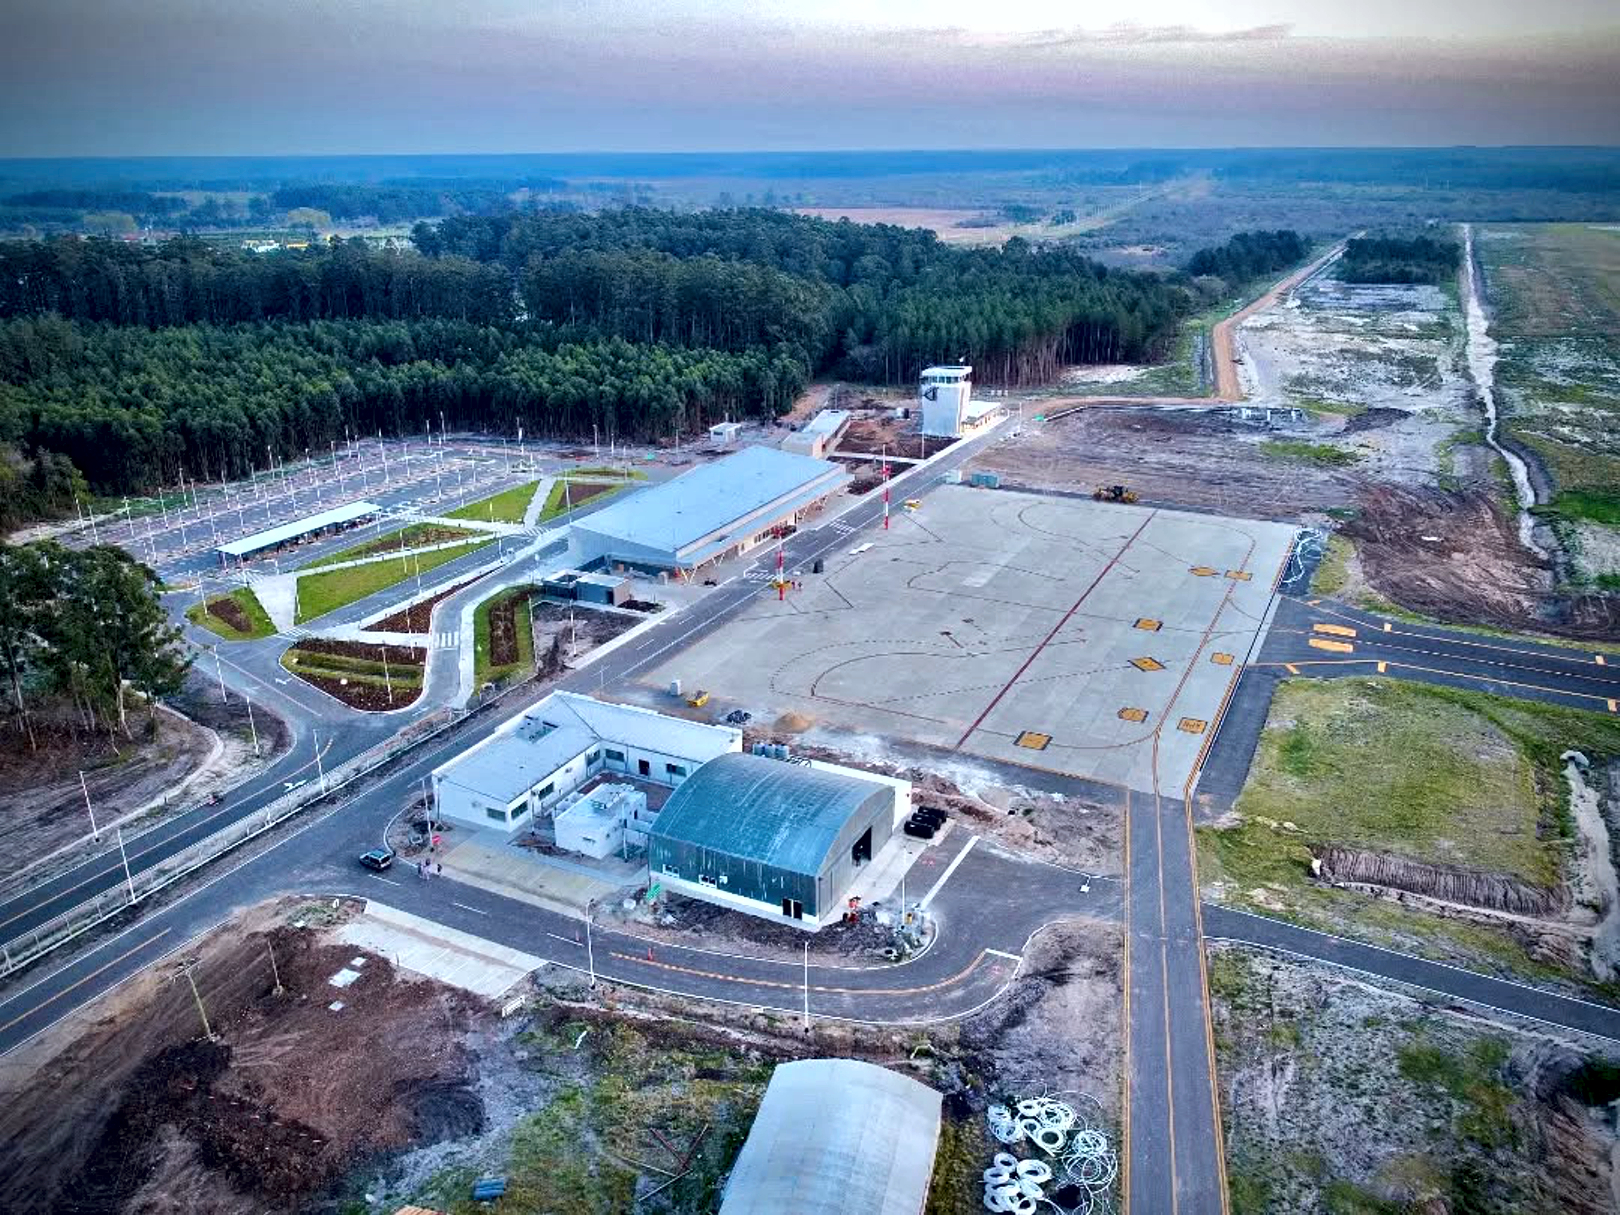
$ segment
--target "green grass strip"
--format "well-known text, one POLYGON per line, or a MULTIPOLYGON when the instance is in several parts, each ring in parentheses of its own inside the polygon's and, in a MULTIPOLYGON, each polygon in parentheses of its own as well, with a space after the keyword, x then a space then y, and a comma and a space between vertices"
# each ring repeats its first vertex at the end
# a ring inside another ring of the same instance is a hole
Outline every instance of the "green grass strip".
POLYGON ((251 589, 243 586, 224 596, 214 596, 207 601, 212 604, 228 599, 238 605, 252 623, 250 631, 240 632, 224 620, 210 612, 205 611, 203 605, 194 605, 186 611, 187 619, 229 641, 255 640, 274 635, 278 630, 251 589))
POLYGON ((527 509, 539 484, 537 480, 504 490, 485 498, 447 512, 446 517, 470 519, 487 522, 522 523, 527 509))
POLYGON ((486 539, 445 549, 374 562, 300 577, 297 584, 297 623, 315 619, 421 573, 425 573, 493 543, 495 538, 486 539))

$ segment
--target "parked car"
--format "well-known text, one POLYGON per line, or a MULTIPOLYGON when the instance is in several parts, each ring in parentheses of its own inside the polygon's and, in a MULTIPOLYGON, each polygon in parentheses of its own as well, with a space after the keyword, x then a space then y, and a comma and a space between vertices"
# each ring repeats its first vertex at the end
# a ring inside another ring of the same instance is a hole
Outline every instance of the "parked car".
POLYGON ((393 851, 385 847, 379 847, 363 853, 358 857, 358 861, 361 866, 374 871, 380 872, 390 867, 393 862, 395 855, 393 851))

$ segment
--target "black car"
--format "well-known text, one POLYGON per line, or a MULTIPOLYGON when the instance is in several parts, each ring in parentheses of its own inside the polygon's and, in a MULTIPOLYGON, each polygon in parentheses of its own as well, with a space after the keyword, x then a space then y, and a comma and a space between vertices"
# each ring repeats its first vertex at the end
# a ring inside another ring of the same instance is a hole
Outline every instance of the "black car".
POLYGON ((391 866, 395 856, 394 852, 386 847, 373 849, 360 855, 357 860, 361 866, 378 872, 385 870, 391 866))

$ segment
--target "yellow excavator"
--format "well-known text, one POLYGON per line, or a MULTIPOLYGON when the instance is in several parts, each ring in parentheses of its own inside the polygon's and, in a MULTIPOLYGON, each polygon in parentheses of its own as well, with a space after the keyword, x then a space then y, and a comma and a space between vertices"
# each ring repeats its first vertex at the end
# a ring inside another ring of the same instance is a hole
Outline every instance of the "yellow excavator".
POLYGON ((1095 488, 1093 494, 1094 500, 1099 501, 1127 503, 1134 503, 1138 501, 1138 493, 1125 485, 1100 485, 1095 488))

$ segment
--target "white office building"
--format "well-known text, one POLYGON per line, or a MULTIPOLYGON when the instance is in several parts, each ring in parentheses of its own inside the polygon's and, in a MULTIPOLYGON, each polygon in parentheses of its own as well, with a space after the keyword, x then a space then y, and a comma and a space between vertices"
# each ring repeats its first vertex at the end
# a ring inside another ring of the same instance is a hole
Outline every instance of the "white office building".
POLYGON ((535 815, 552 810, 593 778, 605 774, 619 774, 671 787, 678 786, 703 764, 719 755, 742 750, 741 730, 689 721, 635 706, 617 704, 567 692, 555 692, 431 774, 437 814, 471 826, 510 830, 529 824, 535 815))

